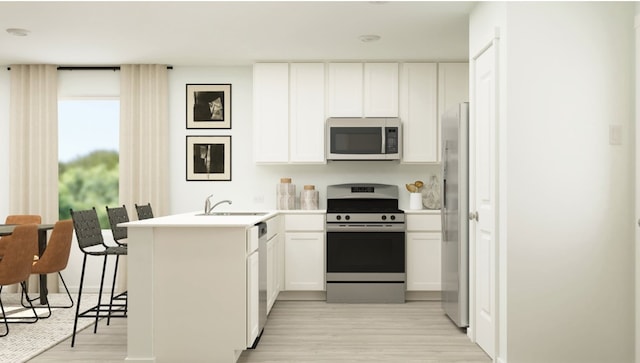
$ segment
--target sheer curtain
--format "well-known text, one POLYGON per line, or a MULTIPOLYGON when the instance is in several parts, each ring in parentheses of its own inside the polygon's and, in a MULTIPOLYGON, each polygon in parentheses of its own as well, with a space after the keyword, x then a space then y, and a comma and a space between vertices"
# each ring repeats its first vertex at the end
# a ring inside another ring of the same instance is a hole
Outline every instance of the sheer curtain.
MULTIPOLYGON (((53 223, 58 220, 58 161, 57 90, 57 65, 11 65, 10 107, 9 182, 10 193, 9 209, 11 214, 40 214, 44 223, 53 223)), ((49 292, 58 292, 58 281, 57 274, 50 274, 48 280, 49 292)), ((30 290, 37 290, 37 278, 32 276, 29 282, 30 290)))
MULTIPOLYGON (((166 65, 121 65, 120 123, 119 196, 121 202, 127 206, 130 218, 135 219, 134 203, 142 204, 151 203, 155 216, 164 215, 168 212, 168 162, 169 158, 168 145, 168 86, 166 65)), ((119 278, 119 290, 126 290, 126 263, 122 263, 119 278)))

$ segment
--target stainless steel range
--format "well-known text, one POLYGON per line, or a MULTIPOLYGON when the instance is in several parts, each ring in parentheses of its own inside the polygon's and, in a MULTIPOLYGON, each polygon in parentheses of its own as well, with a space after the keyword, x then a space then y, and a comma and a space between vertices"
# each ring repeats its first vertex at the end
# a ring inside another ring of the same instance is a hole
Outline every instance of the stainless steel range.
POLYGON ((342 184, 327 186, 326 259, 326 278, 327 302, 368 303, 403 303, 405 299, 406 274, 405 265, 405 220, 404 212, 398 209, 398 187, 394 185, 376 184, 342 184))

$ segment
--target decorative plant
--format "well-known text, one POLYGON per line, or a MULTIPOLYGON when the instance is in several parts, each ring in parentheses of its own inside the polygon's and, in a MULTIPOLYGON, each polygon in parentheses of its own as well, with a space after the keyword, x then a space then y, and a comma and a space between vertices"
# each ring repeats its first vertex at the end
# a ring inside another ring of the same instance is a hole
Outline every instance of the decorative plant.
POLYGON ((406 184, 406 188, 409 192, 414 193, 416 193, 421 192, 422 188, 424 185, 424 183, 422 181, 418 180, 413 183, 409 184, 406 184))

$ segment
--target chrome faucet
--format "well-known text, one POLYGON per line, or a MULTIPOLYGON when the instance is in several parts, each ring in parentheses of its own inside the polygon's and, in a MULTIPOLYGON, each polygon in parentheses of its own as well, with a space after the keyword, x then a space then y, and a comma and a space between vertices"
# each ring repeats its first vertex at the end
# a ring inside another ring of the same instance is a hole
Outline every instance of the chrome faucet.
POLYGON ((223 200, 216 203, 212 206, 211 203, 211 198, 213 194, 207 197, 205 201, 204 212, 204 214, 211 214, 212 210, 216 207, 222 203, 227 203, 231 205, 233 201, 229 200, 223 200))

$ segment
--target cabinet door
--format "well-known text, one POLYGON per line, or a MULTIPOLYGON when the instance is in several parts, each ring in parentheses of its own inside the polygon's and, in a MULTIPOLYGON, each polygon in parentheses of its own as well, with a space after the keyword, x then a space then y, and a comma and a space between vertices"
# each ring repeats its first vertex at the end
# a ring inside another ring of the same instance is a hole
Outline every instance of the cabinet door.
POLYGON ((329 117, 363 117, 363 67, 362 63, 329 63, 329 117))
POLYGON ((247 347, 252 346, 259 333, 259 253, 254 251, 247 259, 247 347))
MULTIPOLYGON (((439 124, 441 115, 450 108, 461 102, 469 102, 469 67, 468 63, 439 63, 438 66, 438 126, 439 124)), ((441 161, 441 141, 438 139, 438 161, 441 161)), ((440 133, 438 127, 438 134, 440 133)))
POLYGON ((366 63, 364 66, 364 117, 398 117, 398 63, 366 63))
POLYGON ((407 251, 407 291, 441 291, 441 233, 406 233, 407 251))
POLYGON ((276 289, 278 294, 285 289, 285 252, 284 233, 280 233, 276 238, 276 250, 275 252, 277 260, 276 279, 276 289))
POLYGON ((276 286, 276 281, 277 277, 276 273, 277 269, 277 264, 275 250, 275 241, 276 237, 266 242, 267 258, 267 279, 266 277, 267 285, 267 314, 269 313, 277 295, 276 286))
POLYGON ((281 163, 288 162, 289 148, 289 94, 288 63, 259 63, 254 65, 253 72, 253 89, 254 107, 253 111, 254 153, 254 162, 259 163, 281 163))
POLYGON ((299 233, 286 233, 285 240, 285 290, 301 290, 310 291, 312 290, 321 291, 325 289, 324 240, 324 233, 320 232, 303 232, 299 233))
POLYGON ((406 63, 402 65, 400 95, 400 117, 403 124, 403 146, 402 163, 431 163, 439 161, 439 121, 437 115, 437 65, 433 63, 406 63))
POLYGON ((324 151, 325 147, 324 129, 325 117, 325 78, 324 63, 295 63, 290 65, 290 132, 289 136, 290 144, 290 161, 302 163, 326 163, 324 151))

